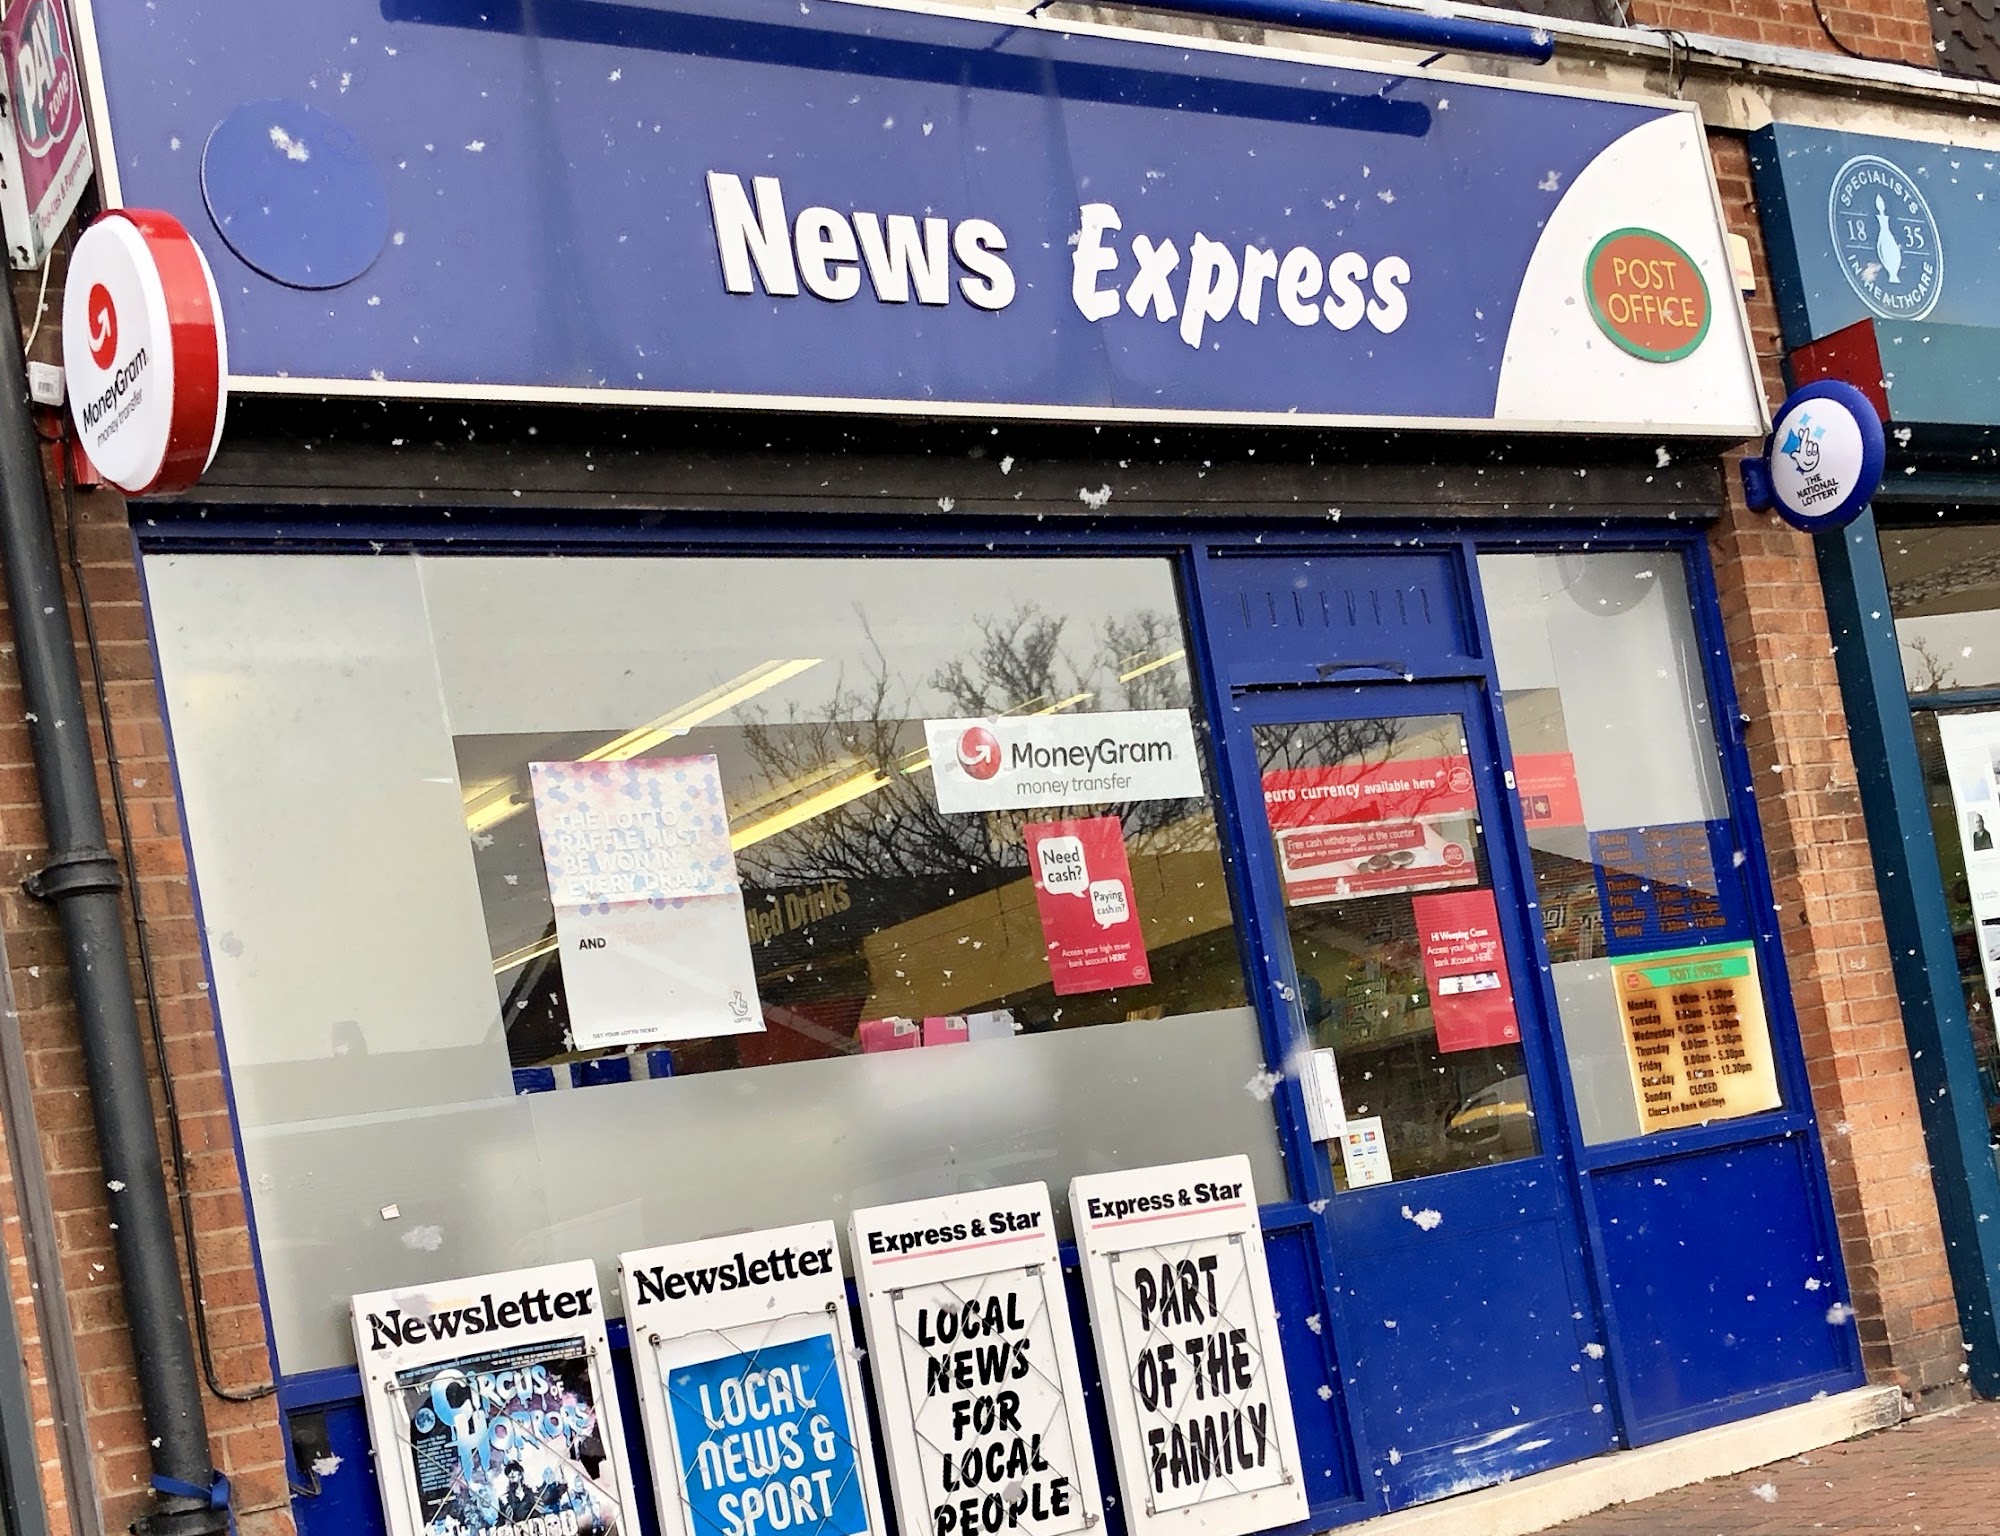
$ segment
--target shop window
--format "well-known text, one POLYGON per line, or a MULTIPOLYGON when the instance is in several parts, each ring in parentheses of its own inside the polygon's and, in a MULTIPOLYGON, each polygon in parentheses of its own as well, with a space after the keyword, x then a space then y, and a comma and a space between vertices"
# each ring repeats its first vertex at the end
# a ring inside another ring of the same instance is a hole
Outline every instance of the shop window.
POLYGON ((1258 1029, 1246 995, 1170 566, 1146 560, 479 558, 171 555, 146 560, 174 747, 280 1358, 289 1373, 343 1363, 350 1292, 636 1247, 932 1193, 1236 1151, 1250 1152, 1261 1189, 1284 1189, 1258 1029), (1142 712, 1185 736, 1180 779, 1089 779, 1130 791, 1018 809, 942 809, 925 724, 997 716, 1007 740, 1120 734, 1142 712), (573 902, 563 848, 589 850, 595 871, 636 872, 601 902, 573 902), (634 968, 595 971, 604 936, 634 968))
POLYGON ((1532 854, 1542 925, 1584 1137, 1597 1144, 1770 1109, 1780 1102, 1738 843, 1727 807, 1684 571, 1678 557, 1662 551, 1488 555, 1479 561, 1521 806, 1532 854))
POLYGON ((1995 557, 1992 525, 1956 523, 1932 527, 1884 528, 1878 537, 1889 587, 1897 639, 1908 691, 1913 695, 2000 686, 2000 560, 1995 557))

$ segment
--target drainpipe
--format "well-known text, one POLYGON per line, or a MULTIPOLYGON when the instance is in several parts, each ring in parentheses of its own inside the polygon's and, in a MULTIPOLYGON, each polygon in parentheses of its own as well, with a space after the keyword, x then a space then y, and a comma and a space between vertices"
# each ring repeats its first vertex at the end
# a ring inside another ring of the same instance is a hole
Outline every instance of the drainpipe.
POLYGON ((150 1091, 132 988, 120 901, 121 875, 107 841, 67 601, 60 573, 37 433, 31 415, 22 341, 10 285, 0 333, 0 551, 50 852, 48 863, 25 883, 29 894, 54 904, 63 934, 146 1428, 150 1444, 155 1506, 132 1527, 141 1536, 205 1536, 230 1529, 227 1482, 213 1468, 150 1091))

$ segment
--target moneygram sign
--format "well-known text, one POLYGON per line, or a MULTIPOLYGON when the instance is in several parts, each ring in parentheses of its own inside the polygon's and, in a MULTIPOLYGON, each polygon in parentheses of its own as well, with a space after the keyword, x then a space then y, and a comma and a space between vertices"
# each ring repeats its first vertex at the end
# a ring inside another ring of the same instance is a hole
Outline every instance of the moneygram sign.
POLYGON ((1199 797, 1204 793, 1190 718, 1185 709, 1064 716, 926 721, 925 727, 939 809, 952 813, 1199 797))

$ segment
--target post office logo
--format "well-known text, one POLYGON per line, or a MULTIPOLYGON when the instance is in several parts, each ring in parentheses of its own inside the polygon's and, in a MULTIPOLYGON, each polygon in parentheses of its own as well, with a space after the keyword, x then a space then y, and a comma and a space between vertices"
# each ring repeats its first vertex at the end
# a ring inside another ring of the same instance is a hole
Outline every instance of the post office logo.
POLYGON ((1913 179, 1893 162, 1872 154, 1850 158, 1834 176, 1829 198, 1829 220, 1834 252, 1851 287, 1873 314, 1892 320, 1920 320, 1929 314, 1940 297, 1945 257, 1937 221, 1913 179))

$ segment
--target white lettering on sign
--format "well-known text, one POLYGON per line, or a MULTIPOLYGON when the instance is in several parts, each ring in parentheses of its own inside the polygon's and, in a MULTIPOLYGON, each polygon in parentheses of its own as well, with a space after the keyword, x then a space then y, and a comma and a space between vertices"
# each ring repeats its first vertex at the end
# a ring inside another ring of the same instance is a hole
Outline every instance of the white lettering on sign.
POLYGON ((1286 1524, 1306 1516, 1295 1428, 1248 1160, 1240 1157, 1082 1177, 1072 1181, 1070 1196, 1128 1524, 1136 1536, 1177 1529, 1206 1536, 1234 1536, 1286 1524))
POLYGON ((1391 253, 1373 261, 1350 249, 1325 259, 1306 246, 1294 246, 1282 254, 1253 244, 1237 249, 1196 231, 1189 248, 1185 274, 1181 275, 1181 251, 1171 238, 1156 241, 1146 233, 1131 236, 1132 277, 1122 291, 1101 284, 1122 268, 1119 252, 1107 237, 1124 229, 1116 206, 1097 201, 1081 206, 1072 257, 1072 299, 1078 311, 1091 321, 1109 320, 1123 306, 1136 316, 1150 312, 1159 323, 1179 319, 1179 337, 1191 348, 1201 347, 1207 326, 1236 316, 1251 325, 1261 324, 1266 283, 1272 284, 1277 308, 1291 324, 1305 329, 1324 322, 1345 333, 1365 321, 1380 334, 1398 330, 1409 316, 1405 289, 1413 276, 1407 259, 1391 253))
POLYGON ((748 192, 739 176, 710 170, 706 178, 711 220, 727 292, 795 298, 803 291, 826 302, 843 303, 860 295, 864 277, 878 303, 940 305, 950 303, 952 262, 960 269, 955 288, 964 301, 989 312, 1006 308, 1016 296, 1016 279, 1004 256, 1008 240, 996 224, 977 217, 952 222, 940 217, 858 211, 848 215, 826 206, 807 206, 789 218, 779 177, 755 176, 748 192))

